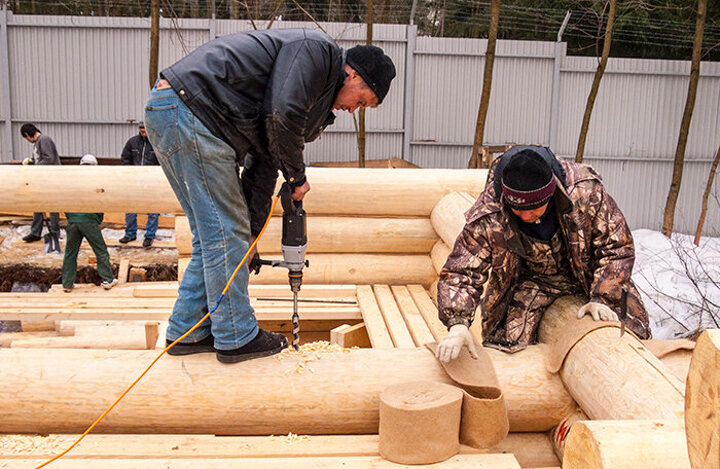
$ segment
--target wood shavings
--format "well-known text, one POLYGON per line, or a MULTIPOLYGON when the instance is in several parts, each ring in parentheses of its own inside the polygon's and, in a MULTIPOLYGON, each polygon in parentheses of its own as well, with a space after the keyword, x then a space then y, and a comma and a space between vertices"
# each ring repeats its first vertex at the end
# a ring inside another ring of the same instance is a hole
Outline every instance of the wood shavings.
POLYGON ((281 360, 285 358, 294 357, 300 358, 293 370, 286 370, 285 374, 295 373, 296 374, 304 374, 307 370, 314 374, 315 370, 307 363, 321 359, 321 354, 338 353, 349 353, 351 349, 344 348, 336 344, 332 344, 327 341, 316 341, 301 345, 297 351, 290 347, 282 351, 280 354, 276 355, 276 359, 281 360))
POLYGON ((17 455, 39 453, 52 453, 60 450, 62 443, 59 437, 55 435, 44 436, 34 435, 0 435, 0 451, 6 454, 13 454, 17 455))
POLYGON ((301 435, 290 432, 286 435, 280 436, 273 435, 269 435, 268 438, 273 441, 276 441, 279 437, 286 443, 290 443, 303 442, 310 441, 311 437, 308 435, 301 435))

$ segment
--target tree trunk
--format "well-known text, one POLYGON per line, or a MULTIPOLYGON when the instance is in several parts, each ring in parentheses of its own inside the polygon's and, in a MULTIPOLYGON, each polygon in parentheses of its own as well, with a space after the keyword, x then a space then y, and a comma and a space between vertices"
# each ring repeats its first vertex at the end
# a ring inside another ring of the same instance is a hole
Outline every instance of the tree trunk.
POLYGON ((492 77, 494 62, 501 0, 492 0, 490 8, 490 22, 483 80, 483 84, 481 98, 478 113, 472 154, 467 168, 479 168, 479 153, 484 137, 484 133, 492 83, 492 77))
POLYGON ((616 0, 610 0, 610 3, 602 53, 600 62, 598 65, 587 101, 580 132, 575 161, 581 163, 583 159, 588 129, 589 129, 590 120, 596 97, 599 90, 600 83, 606 67, 610 51, 612 39, 612 31, 614 23, 616 0))
POLYGON ((239 8, 238 1, 236 0, 228 0, 228 6, 230 19, 235 19, 235 20, 239 19, 240 15, 239 14, 239 8))
MULTIPOLYGON (((365 168, 366 146, 365 110, 366 109, 362 108, 359 111, 359 126, 358 137, 359 159, 358 163, 360 168, 365 168)), ((372 45, 373 29, 373 25, 374 17, 373 19, 374 7, 373 0, 368 0, 367 7, 367 22, 366 45, 372 45)))
POLYGON ((674 225, 674 215, 682 178, 686 145, 696 97, 700 70, 700 64, 707 5, 707 0, 698 0, 698 10, 692 57, 691 71, 686 102, 684 111, 675 155, 675 159, 671 184, 666 203, 663 220, 662 233, 669 238, 672 234, 674 225))
POLYGON ((159 22, 160 24, 159 0, 151 0, 151 22, 150 45, 149 81, 150 88, 152 89, 158 76, 159 60, 159 49, 160 31, 159 22))
POLYGON ((701 213, 698 222, 694 242, 695 246, 699 246, 702 231, 706 215, 709 196, 713 185, 715 174, 720 161, 720 146, 717 151, 711 167, 706 188, 703 195, 701 213))

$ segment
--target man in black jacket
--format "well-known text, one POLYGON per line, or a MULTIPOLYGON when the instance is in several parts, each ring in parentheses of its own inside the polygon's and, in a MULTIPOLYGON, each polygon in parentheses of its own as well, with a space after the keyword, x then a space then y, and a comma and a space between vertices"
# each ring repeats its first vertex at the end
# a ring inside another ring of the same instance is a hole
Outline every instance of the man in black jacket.
MULTIPOLYGON (((121 165, 134 165, 138 166, 153 165, 159 164, 151 144, 148 139, 144 123, 140 121, 138 134, 130 138, 126 143, 121 154, 121 165)), ((125 231, 124 236, 118 241, 124 244, 135 240, 137 235, 137 213, 125 213, 125 231)), ((146 231, 144 237, 143 246, 147 248, 151 246, 156 234, 158 227, 159 213, 152 213, 147 215, 146 231)))
MULTIPOLYGON (((360 46, 344 51, 326 34, 314 30, 287 29, 233 34, 209 42, 162 72, 146 106, 145 119, 148 135, 173 190, 188 217, 193 237, 192 258, 185 271, 167 331, 167 342, 174 341, 200 320, 215 303, 234 270, 248 250, 249 244, 259 233, 269 212, 278 169, 293 189, 292 198, 300 201, 310 189, 303 160, 304 143, 314 140, 334 119, 333 109, 352 112, 361 107, 376 107, 385 97, 396 72, 392 60, 375 46, 360 46), (238 178, 238 164, 243 164, 242 179, 238 178)), ((239 272, 222 302, 210 319, 167 353, 178 355, 215 351, 219 362, 232 363, 279 353, 288 344, 284 336, 259 329, 247 293, 249 270, 245 266, 239 272)))

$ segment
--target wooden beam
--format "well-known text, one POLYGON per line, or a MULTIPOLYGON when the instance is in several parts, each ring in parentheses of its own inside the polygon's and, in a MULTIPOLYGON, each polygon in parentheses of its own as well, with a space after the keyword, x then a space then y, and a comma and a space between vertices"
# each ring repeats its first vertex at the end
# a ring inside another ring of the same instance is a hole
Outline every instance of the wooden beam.
POLYGON ((642 468, 665 469, 691 469, 685 438, 685 432, 673 422, 638 420, 613 420, 611 421, 581 421, 574 424, 567 438, 562 468, 567 469, 633 469, 642 468))
POLYGON ((353 325, 344 324, 330 331, 330 342, 345 348, 359 347, 362 348, 369 348, 373 345, 370 342, 368 333, 364 323, 362 322, 353 325))
MULTIPOLYGON (((0 182, 4 195, 0 203, 0 211, 97 212, 182 213, 181 208, 160 167, 154 166, 122 166, 82 168, 66 166, 7 166, 0 174, 0 182), (84 184, 78 184, 80 170, 84 184)), ((320 214, 361 216, 366 215, 429 216, 436 203, 449 192, 464 191, 477 196, 482 191, 487 172, 483 170, 423 169, 371 169, 307 168, 306 174, 313 187, 304 200, 304 207, 311 215, 320 214)))
POLYGON ((118 269, 118 273, 117 277, 118 281, 118 284, 122 284, 126 283, 128 279, 129 263, 129 259, 124 258, 120 260, 118 269))
MULTIPOLYGON (((619 327, 606 327, 589 332, 573 346, 567 354, 560 372, 563 381, 582 409, 593 420, 646 419, 658 419, 673 421, 682 426, 684 421, 684 386, 642 343, 630 334, 620 337, 619 327)), ((558 342, 577 321, 576 312, 585 303, 578 297, 562 297, 554 302, 544 314, 539 333, 540 341, 550 344, 558 342)))
POLYGON ((358 285, 356 294, 363 319, 372 347, 377 349, 386 348, 394 348, 394 345, 371 287, 366 285, 358 285))
POLYGON ((396 348, 414 348, 415 344, 400 312, 390 289, 387 285, 375 285, 373 289, 379 307, 390 335, 396 348))
POLYGON ((720 374, 717 369, 720 362, 720 330, 705 330, 698 339, 693 355, 687 380, 685 426, 687 430, 687 444, 689 451, 689 458, 694 469, 717 469, 720 465, 720 374))
POLYGON ((146 349, 155 349, 158 344, 159 332, 159 322, 149 322, 145 324, 145 329, 146 349))
POLYGON ((440 320, 438 316, 438 309, 433 303, 424 287, 421 285, 408 285, 408 290, 415 302, 421 314, 425 320, 436 342, 440 342, 447 334, 447 328, 440 320))
MULTIPOLYGON (((163 357, 96 429, 97 433, 208 433, 232 435, 305 433, 310 434, 358 434, 378 432, 379 394, 390 385, 420 379, 448 383, 450 379, 431 352, 424 348, 407 349, 359 349, 320 354, 320 359, 310 360, 304 355, 291 351, 278 357, 254 360, 231 366, 219 364, 213 354, 200 354, 183 357, 163 357), (296 373, 300 361, 306 365, 306 373, 296 373), (186 413, 192 409, 192 419, 186 413)), ((0 433, 81 433, 157 355, 156 351, 59 349, 49 353, 45 350, 0 348, 0 368, 4 371, 0 384, 0 433)), ((545 431, 555 426, 575 404, 557 376, 546 372, 543 353, 535 346, 511 355, 489 349, 508 408, 511 431, 545 431)))
MULTIPOLYGON (((308 298, 335 298, 341 300, 355 299, 356 286, 348 284, 335 284, 331 285, 323 284, 316 284, 314 285, 303 285, 299 294, 299 299, 308 298)), ((133 296, 137 297, 163 297, 176 298, 178 286, 176 282, 169 283, 163 282, 158 282, 151 285, 149 281, 147 285, 134 286, 133 296)), ((286 281, 281 284, 273 285, 274 284, 260 285, 251 283, 248 288, 250 297, 271 297, 292 298, 292 293, 286 281)))
MULTIPOLYGON (((274 469, 291 466, 306 469, 321 469, 331 467, 340 467, 348 469, 365 469, 369 468, 386 469, 398 468, 398 465, 383 459, 379 456, 331 457, 298 458, 292 456, 275 458, 252 458, 242 459, 242 463, 248 467, 260 469, 274 469)), ((196 458, 191 457, 187 459, 159 459, 155 458, 139 459, 115 459, 59 460, 53 463, 53 467, 61 469, 74 469, 79 466, 90 469, 122 469, 154 467, 170 467, 178 469, 189 469, 198 467, 198 462, 196 458)), ((454 469, 452 468, 464 469, 470 467, 479 467, 490 469, 521 469, 516 459, 511 454, 474 454, 470 455, 457 455, 447 460, 442 462, 443 468, 454 469)), ((201 467, 209 469, 225 469, 239 463, 237 458, 215 459, 202 459, 201 467)), ((3 468, 10 469, 35 467, 42 463, 42 460, 34 460, 18 459, 3 463, 3 468)))
POLYGON ((400 311, 416 346, 422 346, 426 343, 435 341, 426 322, 421 314, 406 286, 393 286, 391 289, 400 311))

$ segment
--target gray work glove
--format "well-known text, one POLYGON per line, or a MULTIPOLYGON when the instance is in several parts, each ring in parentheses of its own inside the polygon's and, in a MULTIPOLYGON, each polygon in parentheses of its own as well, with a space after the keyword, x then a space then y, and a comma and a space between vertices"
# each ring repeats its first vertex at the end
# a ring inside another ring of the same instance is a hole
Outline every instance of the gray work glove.
POLYGON ((578 310, 577 319, 583 318, 586 314, 590 314, 595 321, 618 321, 619 319, 616 313, 611 308, 601 303, 593 302, 589 302, 578 310))
POLYGON ((436 349, 436 357, 443 362, 450 362, 458 357, 463 346, 467 346, 469 352, 472 358, 477 359, 478 356, 473 339, 468 327, 463 324, 457 324, 450 327, 448 334, 439 344, 436 349))

